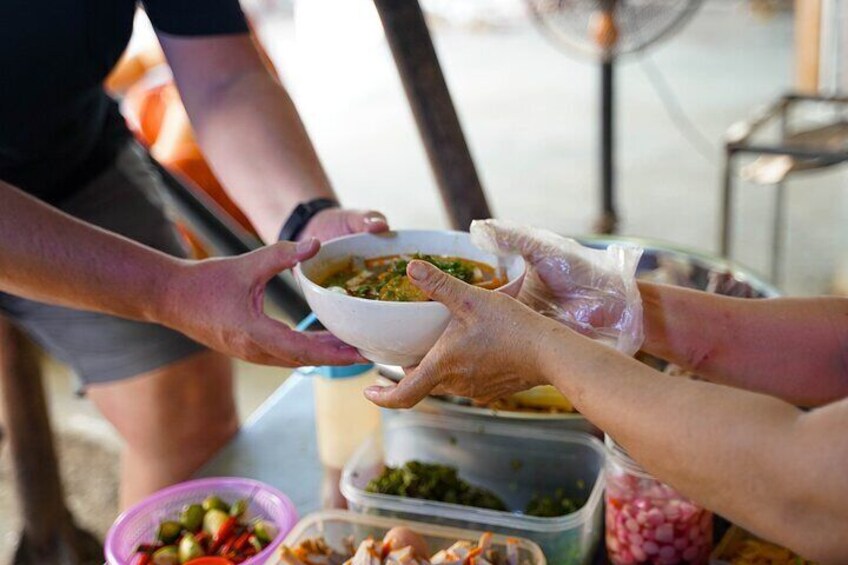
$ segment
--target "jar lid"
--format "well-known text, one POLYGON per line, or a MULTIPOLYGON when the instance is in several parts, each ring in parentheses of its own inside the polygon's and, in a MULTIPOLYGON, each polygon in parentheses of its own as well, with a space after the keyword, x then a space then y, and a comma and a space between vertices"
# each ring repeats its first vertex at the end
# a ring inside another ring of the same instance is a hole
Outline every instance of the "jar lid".
POLYGON ((344 379, 358 376, 370 371, 374 368, 374 364, 361 364, 345 366, 326 366, 316 367, 308 373, 326 378, 333 379, 344 379))

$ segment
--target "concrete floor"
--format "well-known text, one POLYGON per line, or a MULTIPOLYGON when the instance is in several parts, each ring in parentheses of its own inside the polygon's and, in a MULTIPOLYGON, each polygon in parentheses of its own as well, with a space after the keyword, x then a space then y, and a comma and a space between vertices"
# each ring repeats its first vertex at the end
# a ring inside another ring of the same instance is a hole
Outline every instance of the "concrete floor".
MULTIPOLYGON (((618 172, 623 233, 656 238, 712 252, 717 247, 721 136, 729 126, 791 85, 791 19, 783 16, 763 21, 751 16, 743 3, 732 0, 710 1, 685 30, 649 53, 693 122, 712 142, 714 153, 707 160, 690 147, 669 119, 638 61, 623 62, 618 71, 618 172)), ((574 60, 552 48, 526 20, 520 18, 495 29, 435 27, 435 42, 492 207, 496 216, 574 234, 589 231, 596 214, 597 73, 595 66, 574 60)), ((397 228, 430 228, 448 225, 390 58, 367 0, 313 0, 297 10, 294 19, 284 15, 266 17, 259 29, 296 100, 338 192, 346 205, 382 209, 397 228)), ((116 453, 120 441, 87 401, 74 398, 67 371, 50 364, 48 383, 54 422, 69 455, 64 461, 70 498, 88 526, 102 534, 114 516, 116 453), (96 466, 83 465, 97 452, 96 466)), ((836 264, 848 245, 845 170, 800 177, 790 182, 786 291, 797 294, 819 294, 829 289, 836 264)), ((769 188, 744 185, 739 201, 737 258, 751 267, 765 272, 772 201, 769 188)), ((286 372, 239 365, 239 410, 246 416, 285 378, 286 372)), ((7 461, 0 460, 0 564, 11 551, 16 523, 7 461)))

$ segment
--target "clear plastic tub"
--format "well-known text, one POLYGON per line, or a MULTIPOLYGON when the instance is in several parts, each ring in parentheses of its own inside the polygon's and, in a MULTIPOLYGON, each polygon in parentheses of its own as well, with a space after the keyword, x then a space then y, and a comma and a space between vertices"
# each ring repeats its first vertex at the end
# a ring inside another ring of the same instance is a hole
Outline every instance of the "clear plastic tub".
MULTIPOLYGON (((332 547, 342 547, 344 539, 349 536, 353 537, 356 543, 370 536, 380 540, 392 527, 405 526, 422 535, 433 553, 451 546, 459 540, 476 541, 483 532, 442 527, 416 522, 404 521, 390 518, 357 514, 340 510, 328 510, 311 514, 300 521, 284 540, 283 545, 294 546, 308 538, 323 537, 332 547)), ((518 538, 520 562, 529 565, 546 565, 546 559, 538 545, 528 540, 518 538)), ((494 547, 503 546, 506 541, 504 537, 495 535, 493 539, 494 547)), ((266 562, 266 565, 276 565, 279 561, 276 559, 266 562)))
POLYGON ((602 442, 584 433, 555 431, 442 417, 437 419, 419 416, 385 424, 382 436, 367 441, 351 459, 343 472, 341 490, 352 511, 527 538, 539 544, 549 562, 558 564, 581 564, 589 561, 597 548, 601 535, 604 452, 602 442), (371 479, 381 473, 385 465, 398 466, 410 460, 449 465, 458 469, 460 477, 474 485, 489 489, 502 498, 512 513, 366 492, 365 487, 371 479), (562 488, 567 496, 587 500, 577 512, 555 518, 532 517, 519 514, 534 496, 552 494, 562 488))

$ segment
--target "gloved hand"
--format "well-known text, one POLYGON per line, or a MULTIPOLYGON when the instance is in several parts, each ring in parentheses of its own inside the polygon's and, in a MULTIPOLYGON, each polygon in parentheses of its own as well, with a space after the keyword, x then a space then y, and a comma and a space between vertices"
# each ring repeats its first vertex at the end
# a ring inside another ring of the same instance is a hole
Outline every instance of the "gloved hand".
POLYGON ((471 227, 472 242, 481 249, 497 255, 521 254, 528 263, 528 271, 518 298, 539 313, 556 320, 590 338, 599 340, 630 356, 638 351, 644 339, 642 320, 642 302, 634 274, 643 250, 637 247, 614 244, 603 250, 588 248, 571 239, 565 238, 547 230, 523 226, 510 222, 490 219, 473 221, 471 227))

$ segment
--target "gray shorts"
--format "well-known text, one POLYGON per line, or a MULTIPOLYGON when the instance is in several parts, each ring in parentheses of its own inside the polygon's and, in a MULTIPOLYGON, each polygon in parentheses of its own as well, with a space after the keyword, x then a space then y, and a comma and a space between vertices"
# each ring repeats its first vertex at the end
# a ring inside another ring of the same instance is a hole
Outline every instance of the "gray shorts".
MULTIPOLYGON (((85 386, 128 378, 158 369, 205 349, 176 331, 157 325, 126 320, 102 314, 49 305, 0 292, 0 314, 22 328, 52 356, 70 365, 85 386)), ((113 165, 80 191, 59 204, 59 208, 71 215, 175 256, 186 256, 186 248, 165 211, 161 181, 139 145, 132 142, 121 152, 113 165)))

